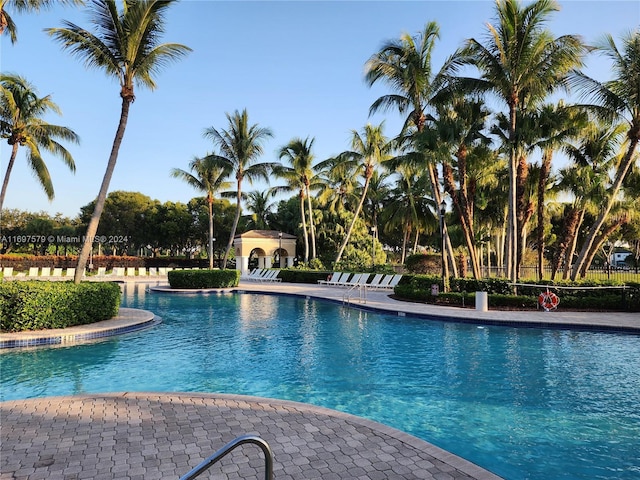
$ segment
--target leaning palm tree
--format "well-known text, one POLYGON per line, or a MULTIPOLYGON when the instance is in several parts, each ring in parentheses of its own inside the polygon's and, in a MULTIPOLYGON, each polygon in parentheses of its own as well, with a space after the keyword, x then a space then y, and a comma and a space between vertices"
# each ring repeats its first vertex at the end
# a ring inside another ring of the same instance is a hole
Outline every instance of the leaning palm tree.
POLYGON ((6 139, 11 148, 11 153, 0 193, 0 211, 3 205, 11 172, 20 147, 24 146, 27 150, 27 160, 50 201, 54 198, 54 189, 48 169, 42 157, 41 150, 49 152, 60 157, 72 172, 75 172, 75 164, 71 155, 55 138, 79 144, 79 137, 71 130, 65 127, 49 124, 42 118, 50 112, 61 114, 60 109, 52 100, 50 95, 39 97, 35 88, 20 76, 2 74, 0 78, 0 138, 6 139))
POLYGON ((640 29, 622 38, 622 52, 618 49, 614 40, 609 34, 595 50, 612 59, 614 79, 600 83, 579 72, 575 74, 576 84, 582 89, 583 93, 591 98, 598 107, 595 112, 608 121, 616 120, 625 122, 628 127, 627 134, 628 143, 625 154, 616 168, 614 180, 609 190, 609 194, 581 249, 578 259, 572 269, 571 277, 574 281, 580 272, 586 270, 587 260, 602 227, 633 164, 637 162, 636 149, 640 139, 640 29))
POLYGON ((459 52, 459 61, 475 65, 482 76, 478 81, 468 83, 477 89, 484 89, 494 93, 508 106, 509 194, 506 263, 508 277, 515 282, 517 278, 518 245, 517 222, 517 161, 522 152, 518 144, 519 134, 517 119, 521 112, 542 101, 557 88, 566 86, 566 80, 570 71, 581 66, 584 47, 578 36, 568 35, 555 38, 545 26, 551 14, 559 9, 555 0, 537 0, 526 6, 521 6, 519 0, 497 0, 497 25, 488 25, 489 32, 484 43, 474 39, 468 40, 466 48, 459 52))
MULTIPOLYGON (((280 149, 278 158, 287 160, 290 164, 291 168, 288 172, 289 178, 296 176, 302 187, 301 200, 306 198, 307 202, 307 210, 309 218, 309 234, 310 242, 305 239, 305 245, 310 243, 311 249, 311 259, 316 258, 315 226, 314 226, 310 187, 314 177, 313 164, 314 157, 311 150, 314 142, 314 138, 307 139, 294 138, 285 146, 280 149)), ((303 228, 306 236, 306 232, 304 208, 302 204, 301 209, 303 228)), ((308 255, 305 255, 305 264, 308 260, 308 255)))
POLYGON ((12 43, 16 43, 17 39, 17 26, 9 14, 6 9, 7 6, 12 7, 17 13, 38 12, 54 5, 64 5, 68 4, 79 5, 84 5, 84 0, 0 0, 0 35, 8 34, 12 43))
POLYGON ((96 35, 70 22, 64 21, 66 28, 50 28, 45 31, 67 50, 84 61, 86 67, 103 69, 108 75, 116 78, 120 86, 121 110, 119 122, 106 169, 78 261, 74 281, 79 284, 90 253, 103 209, 112 175, 117 161, 119 149, 124 135, 131 105, 135 99, 134 84, 147 87, 153 90, 156 86, 153 76, 161 67, 186 55, 191 49, 183 45, 172 43, 159 44, 160 35, 164 32, 166 11, 176 0, 124 0, 122 13, 118 9, 116 0, 92 0, 90 5, 91 21, 96 29, 96 35))
POLYGON ((221 190, 230 188, 231 184, 226 179, 229 175, 229 171, 216 164, 209 158, 196 158, 190 162, 189 167, 191 172, 175 168, 170 171, 172 177, 181 179, 197 190, 206 193, 206 198, 208 206, 209 233, 208 240, 209 269, 213 269, 213 240, 214 236, 213 225, 213 204, 215 194, 221 190))
POLYGON ((354 170, 357 175, 362 175, 364 179, 364 184, 361 193, 360 198, 355 210, 353 218, 347 230, 334 260, 334 264, 337 264, 340 260, 348 243, 355 224, 364 204, 371 178, 376 168, 384 162, 391 158, 390 152, 393 146, 383 134, 383 122, 379 126, 374 126, 367 123, 362 132, 352 131, 351 150, 343 152, 338 156, 341 162, 354 165, 354 170))
POLYGON ((254 163, 263 153, 262 142, 271 137, 272 133, 270 129, 249 124, 248 115, 246 109, 241 112, 235 111, 233 115, 226 114, 229 125, 227 130, 219 130, 213 127, 207 128, 204 133, 205 138, 209 138, 220 149, 220 153, 208 156, 235 176, 237 188, 235 193, 236 199, 236 213, 223 259, 222 268, 225 270, 242 210, 242 183, 245 178, 251 183, 256 179, 261 178, 268 182, 268 174, 274 163, 254 163))

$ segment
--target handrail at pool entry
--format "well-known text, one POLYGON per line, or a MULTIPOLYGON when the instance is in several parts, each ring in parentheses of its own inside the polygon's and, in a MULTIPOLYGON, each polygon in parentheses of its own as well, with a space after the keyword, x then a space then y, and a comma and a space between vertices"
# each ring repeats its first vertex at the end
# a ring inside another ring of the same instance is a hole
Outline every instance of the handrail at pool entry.
POLYGON ((212 455, 203 461, 189 472, 180 478, 180 480, 190 480, 197 477, 237 447, 244 444, 251 443, 256 445, 262 449, 265 459, 265 480, 273 480, 273 457, 271 449, 266 441, 257 436, 250 435, 246 435, 237 438, 230 442, 212 455))

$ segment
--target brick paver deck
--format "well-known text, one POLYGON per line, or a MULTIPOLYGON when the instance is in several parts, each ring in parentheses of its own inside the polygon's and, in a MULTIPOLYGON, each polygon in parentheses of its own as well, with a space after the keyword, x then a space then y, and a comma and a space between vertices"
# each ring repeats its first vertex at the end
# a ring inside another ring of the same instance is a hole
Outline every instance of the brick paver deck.
MULTIPOLYGON (((1 435, 0 479, 58 480, 87 479, 103 480, 114 479, 148 480, 178 478, 233 439, 246 434, 258 435, 270 444, 274 457, 274 478, 278 480, 405 479, 498 479, 498 477, 461 458, 407 434, 380 424, 347 414, 299 403, 233 395, 130 393, 48 398, 0 403, 1 435)), ((243 445, 214 465, 202 478, 225 479, 264 479, 264 456, 256 445, 243 445)))

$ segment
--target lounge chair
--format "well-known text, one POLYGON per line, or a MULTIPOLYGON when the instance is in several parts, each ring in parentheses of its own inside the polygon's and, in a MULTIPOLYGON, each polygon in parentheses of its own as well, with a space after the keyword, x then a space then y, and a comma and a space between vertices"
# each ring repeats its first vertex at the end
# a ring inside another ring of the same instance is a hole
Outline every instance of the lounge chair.
POLYGON ((63 276, 63 269, 60 267, 55 267, 53 270, 52 274, 52 278, 59 278, 63 276))
POLYGON ((138 267, 137 272, 138 272, 138 276, 147 276, 147 268, 145 267, 138 267))
POLYGON ((40 274, 41 277, 50 277, 51 275, 51 268, 49 267, 42 267, 40 274))
POLYGON ((13 267, 4 267, 2 273, 3 271, 3 277, 4 279, 9 278, 13 276, 13 267))
POLYGON ((104 277, 106 274, 106 267, 98 267, 97 273, 97 277, 104 277))
POLYGON ((126 275, 127 277, 132 276, 130 277, 135 277, 136 273, 136 271, 135 267, 126 267, 126 275))
POLYGON ((319 284, 323 284, 325 285, 329 283, 332 279, 336 278, 337 280, 338 276, 339 278, 340 272, 334 272, 325 280, 318 280, 317 283, 319 284))
POLYGON ((384 278, 384 274, 376 274, 373 278, 370 283, 366 283, 365 285, 366 287, 371 289, 375 288, 380 285, 380 281, 384 278))
POLYGON ((68 267, 67 266, 65 275, 67 278, 71 277, 75 277, 75 270, 77 269, 70 267, 68 267))
POLYGON ((38 267, 30 267, 27 276, 30 278, 34 278, 38 277, 38 273, 39 271, 38 267))
POLYGON ((401 274, 398 274, 394 275, 389 284, 387 287, 388 288, 392 289, 396 287, 394 286, 397 286, 401 279, 403 275, 401 274))
POLYGON ((156 267, 149 267, 149 269, 148 273, 151 278, 151 276, 155 277, 158 276, 158 271, 156 267))
POLYGON ((372 289, 379 289, 388 288, 389 285, 394 276, 393 274, 387 274, 381 279, 379 281, 377 285, 370 284, 369 288, 372 289))
POLYGON ((351 273, 349 272, 344 272, 335 278, 331 277, 333 278, 331 280, 327 281, 327 285, 344 285, 347 281, 351 275, 351 273))
POLYGON ((267 273, 263 276, 257 280, 261 282, 280 282, 283 280, 277 277, 280 272, 279 268, 273 270, 267 270, 267 273))
POLYGON ((364 274, 355 273, 348 281, 339 284, 337 285, 346 286, 354 286, 359 284, 361 279, 364 274))

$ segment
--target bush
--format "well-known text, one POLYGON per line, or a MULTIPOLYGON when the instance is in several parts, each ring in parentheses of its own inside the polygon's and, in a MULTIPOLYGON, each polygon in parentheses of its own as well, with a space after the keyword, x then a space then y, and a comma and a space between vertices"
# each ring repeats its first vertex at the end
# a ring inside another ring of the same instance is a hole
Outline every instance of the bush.
POLYGON ((182 289, 226 288, 238 286, 240 276, 240 272, 236 270, 173 270, 168 272, 168 280, 171 288, 182 289))
POLYGON ((409 272, 417 274, 427 274, 434 275, 442 272, 442 261, 440 255, 432 254, 415 254, 408 256, 405 260, 405 267, 409 272))
POLYGON ((117 284, 109 282, 92 283, 84 282, 77 285, 71 282, 17 281, 0 283, 0 330, 9 332, 44 329, 63 328, 106 320, 118 315, 121 293, 120 288, 117 284))

